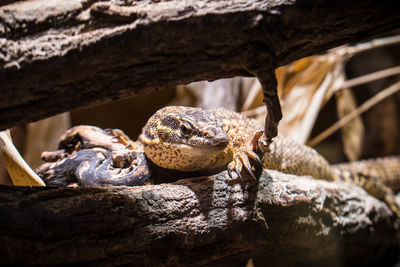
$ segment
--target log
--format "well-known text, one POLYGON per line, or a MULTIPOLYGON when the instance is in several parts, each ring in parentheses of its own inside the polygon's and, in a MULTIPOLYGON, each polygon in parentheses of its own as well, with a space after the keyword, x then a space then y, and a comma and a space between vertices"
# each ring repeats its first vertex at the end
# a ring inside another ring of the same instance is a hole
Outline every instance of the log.
POLYGON ((119 265, 130 264, 137 266, 183 266, 221 265, 231 262, 242 262, 253 256, 264 255, 272 266, 287 266, 291 264, 307 264, 333 261, 341 265, 391 263, 395 262, 399 248, 398 224, 385 204, 366 194, 364 190, 352 184, 316 180, 306 177, 299 177, 266 170, 258 181, 246 182, 234 181, 229 178, 226 171, 209 177, 185 179, 174 183, 133 187, 30 188, 0 186, 0 261, 4 264, 42 265, 53 264, 119 265))
POLYGON ((345 43, 364 40, 400 27, 400 9, 396 0, 350 1, 270 0, 178 1, 99 1, 73 0, 69 1, 47 0, 17 1, 10 0, 0 6, 0 107, 0 130, 76 108, 111 101, 138 94, 200 80, 212 80, 237 76, 258 76, 263 83, 267 102, 278 108, 270 111, 271 119, 267 127, 272 131, 280 117, 279 104, 274 94, 273 68, 345 43))

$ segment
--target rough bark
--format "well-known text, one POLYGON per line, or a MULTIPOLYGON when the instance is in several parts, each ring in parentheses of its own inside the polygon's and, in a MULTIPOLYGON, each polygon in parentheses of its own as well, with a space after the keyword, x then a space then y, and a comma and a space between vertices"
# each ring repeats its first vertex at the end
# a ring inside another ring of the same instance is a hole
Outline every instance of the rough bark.
MULTIPOLYGON (((225 77, 257 75, 263 77, 270 77, 274 67, 349 42, 363 40, 399 27, 400 23, 400 9, 396 0, 313 1, 309 0, 183 1, 117 1, 73 0, 69 1, 47 0, 8 1, 0 7, 0 107, 0 129, 5 129, 20 123, 27 122, 79 107, 113 100, 149 91, 199 80, 212 80, 225 77)), ((279 120, 279 114, 272 114, 275 118, 279 120)))
POLYGON ((397 224, 385 204, 368 195, 360 188, 350 184, 329 182, 283 174, 275 171, 264 171, 259 181, 241 183, 229 179, 226 172, 209 177, 187 179, 170 184, 151 185, 139 187, 69 188, 40 188, 0 187, 0 258, 2 263, 11 263, 35 265, 54 264, 119 265, 125 264, 158 266, 163 265, 221 265, 231 262, 242 262, 252 256, 265 255, 272 266, 285 266, 289 264, 334 262, 339 265, 389 263, 396 259, 399 242, 397 224))

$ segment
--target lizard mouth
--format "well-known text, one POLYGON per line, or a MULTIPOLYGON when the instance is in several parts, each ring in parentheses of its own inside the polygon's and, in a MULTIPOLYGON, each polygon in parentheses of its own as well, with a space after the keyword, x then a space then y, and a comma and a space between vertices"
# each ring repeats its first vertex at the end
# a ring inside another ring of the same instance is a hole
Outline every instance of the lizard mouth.
POLYGON ((228 145, 229 141, 229 139, 227 140, 220 141, 213 145, 215 147, 226 147, 228 145))
POLYGON ((214 138, 211 140, 205 140, 201 142, 191 142, 187 144, 187 145, 195 147, 204 148, 216 148, 220 149, 224 148, 228 145, 229 141, 230 140, 228 136, 224 136, 220 138, 214 138))
POLYGON ((207 153, 208 150, 211 154, 212 153, 218 152, 223 150, 227 147, 228 141, 227 143, 213 144, 206 144, 208 143, 201 144, 195 143, 197 144, 192 144, 188 143, 184 144, 183 143, 179 144, 174 144, 180 146, 181 149, 186 150, 193 150, 193 149, 199 152, 206 153, 207 153))

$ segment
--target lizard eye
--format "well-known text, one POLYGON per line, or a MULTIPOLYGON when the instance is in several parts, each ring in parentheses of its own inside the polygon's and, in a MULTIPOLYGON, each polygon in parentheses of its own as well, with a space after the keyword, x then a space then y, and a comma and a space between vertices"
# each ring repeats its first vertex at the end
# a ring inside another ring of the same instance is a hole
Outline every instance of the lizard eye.
POLYGON ((192 127, 188 122, 183 122, 180 126, 180 130, 183 135, 186 136, 190 135, 193 132, 192 127))

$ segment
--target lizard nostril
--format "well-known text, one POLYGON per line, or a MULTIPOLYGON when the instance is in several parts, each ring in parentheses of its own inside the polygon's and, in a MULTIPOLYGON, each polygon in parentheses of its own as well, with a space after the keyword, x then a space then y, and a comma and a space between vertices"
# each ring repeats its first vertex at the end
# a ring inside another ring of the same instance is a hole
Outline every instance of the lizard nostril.
POLYGON ((221 134, 216 136, 213 138, 213 142, 217 145, 227 145, 230 140, 229 134, 228 136, 226 133, 221 133, 221 134))

